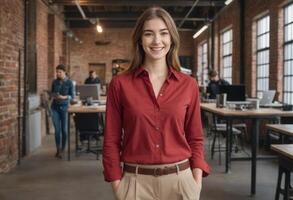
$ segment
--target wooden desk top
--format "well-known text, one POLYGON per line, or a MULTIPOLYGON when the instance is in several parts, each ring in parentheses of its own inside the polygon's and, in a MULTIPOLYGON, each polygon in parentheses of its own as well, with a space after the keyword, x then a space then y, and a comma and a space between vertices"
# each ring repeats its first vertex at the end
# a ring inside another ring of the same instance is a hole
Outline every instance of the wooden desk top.
POLYGON ((93 113, 104 112, 106 111, 106 107, 105 105, 97 106, 91 106, 75 105, 70 105, 68 109, 68 112, 71 113, 93 113))
POLYGON ((270 130, 272 130, 278 133, 290 136, 293 136, 293 124, 267 124, 266 127, 270 130))
POLYGON ((293 159, 293 144, 279 144, 277 145, 271 145, 271 149, 279 154, 283 156, 285 156, 291 159, 293 159))
POLYGON ((255 117, 276 116, 286 116, 288 117, 293 116, 293 111, 283 111, 278 109, 272 108, 262 108, 255 110, 235 110, 227 108, 217 108, 215 103, 201 103, 200 105, 202 110, 208 111, 213 113, 218 114, 222 116, 227 116, 234 117, 232 116, 239 117, 243 117, 247 116, 247 117, 251 116, 255 117))

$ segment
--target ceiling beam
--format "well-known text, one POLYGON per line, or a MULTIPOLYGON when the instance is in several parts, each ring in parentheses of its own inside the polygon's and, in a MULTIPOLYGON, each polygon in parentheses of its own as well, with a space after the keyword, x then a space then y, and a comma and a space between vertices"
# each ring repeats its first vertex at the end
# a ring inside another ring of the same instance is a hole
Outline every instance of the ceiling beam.
MULTIPOLYGON (((116 21, 109 21, 105 22, 101 21, 101 25, 106 28, 134 28, 136 22, 134 21, 127 21, 122 22, 116 21)), ((69 21, 68 24, 70 28, 87 28, 92 27, 94 28, 95 26, 88 21, 84 20, 79 20, 81 21, 69 21)), ((191 31, 195 31, 197 27, 193 27, 186 25, 182 26, 184 27, 178 28, 178 30, 191 31)))
POLYGON ((198 5, 199 1, 200 0, 195 0, 192 6, 188 12, 182 20, 179 25, 179 28, 183 25, 186 20, 186 18, 187 20, 189 16, 195 7, 198 5))
MULTIPOLYGON (((83 19, 79 17, 66 17, 66 20, 71 21, 87 20, 93 18, 91 19, 95 19, 98 18, 99 20, 110 21, 137 21, 137 18, 131 17, 118 17, 120 18, 116 17, 88 17, 87 19, 83 19)), ((189 18, 185 19, 182 17, 175 17, 177 18, 172 18, 176 21, 182 21, 184 19, 186 21, 207 21, 207 18, 189 18)))
MULTIPOLYGON (((86 16, 89 18, 109 19, 126 20, 137 20, 138 18, 141 14, 140 12, 86 12, 86 16)), ((73 12, 63 12, 64 15, 66 19, 73 20, 80 19, 81 16, 79 12, 77 11, 73 12)), ((169 12, 174 20, 182 20, 185 15, 184 13, 178 13, 174 14, 169 12)), ((206 21, 206 18, 201 16, 190 16, 191 21, 206 21)), ((187 19, 186 19, 187 21, 189 20, 187 19)))
MULTIPOLYGON (((193 5, 194 1, 195 0, 179 0, 181 1, 175 0, 149 0, 145 1, 139 0, 131 0, 133 1, 125 0, 79 0, 79 4, 83 6, 144 6, 142 7, 158 5, 159 6, 176 6, 189 7, 193 5)), ((213 1, 208 0, 206 1, 202 1, 197 4, 197 7, 216 6, 222 7, 225 6, 224 1, 213 1)), ((75 5, 75 0, 51 0, 53 4, 68 5, 75 5)))

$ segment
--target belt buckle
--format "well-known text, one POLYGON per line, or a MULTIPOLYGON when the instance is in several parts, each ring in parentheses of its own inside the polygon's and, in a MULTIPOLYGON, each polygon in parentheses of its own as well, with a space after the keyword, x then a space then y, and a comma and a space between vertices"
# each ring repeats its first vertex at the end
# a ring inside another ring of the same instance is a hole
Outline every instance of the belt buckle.
POLYGON ((163 169, 161 168, 155 168, 154 171, 154 176, 157 177, 162 175, 163 171, 163 169))

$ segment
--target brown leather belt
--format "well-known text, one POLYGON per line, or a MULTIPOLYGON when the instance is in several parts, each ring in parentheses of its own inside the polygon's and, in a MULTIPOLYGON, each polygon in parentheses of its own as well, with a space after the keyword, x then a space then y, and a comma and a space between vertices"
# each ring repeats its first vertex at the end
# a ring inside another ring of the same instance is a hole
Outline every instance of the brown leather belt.
POLYGON ((186 162, 175 165, 177 164, 175 164, 172 166, 161 168, 145 168, 138 166, 132 166, 125 164, 124 163, 123 171, 126 172, 132 173, 136 173, 136 169, 138 174, 148 175, 159 176, 166 175, 174 173, 176 173, 178 169, 178 171, 182 171, 190 167, 189 161, 186 161, 186 162))

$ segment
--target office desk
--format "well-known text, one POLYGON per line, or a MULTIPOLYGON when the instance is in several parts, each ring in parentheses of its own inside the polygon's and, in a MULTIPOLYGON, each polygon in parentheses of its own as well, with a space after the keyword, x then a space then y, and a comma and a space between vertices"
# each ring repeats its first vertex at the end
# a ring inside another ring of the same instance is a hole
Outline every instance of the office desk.
POLYGON ((68 161, 70 161, 70 128, 70 115, 76 113, 105 113, 106 109, 106 107, 105 105, 101 106, 92 106, 74 105, 70 105, 68 109, 68 161))
POLYGON ((276 152, 279 156, 284 156, 288 158, 293 161, 293 144, 274 144, 276 145, 271 145, 271 149, 276 152))
POLYGON ((279 158, 279 165, 278 180, 276 190, 275 199, 279 199, 281 192, 284 196, 283 200, 284 199, 291 199, 292 195, 292 190, 290 187, 290 179, 291 173, 293 170, 293 144, 283 144, 279 145, 271 145, 271 149, 277 153, 279 158), (284 172, 285 174, 285 182, 283 189, 281 189, 282 176, 284 172))
POLYGON ((238 110, 234 110, 226 108, 217 108, 215 103, 201 103, 201 110, 205 112, 209 112, 226 120, 227 129, 228 133, 226 139, 226 147, 225 170, 226 173, 230 172, 231 166, 231 158, 232 140, 231 142, 232 134, 232 124, 233 120, 240 119, 248 119, 252 120, 252 134, 251 141, 252 139, 251 150, 252 154, 251 159, 251 195, 254 195, 256 191, 256 168, 257 168, 256 164, 257 154, 259 139, 259 124, 260 120, 267 119, 274 119, 280 117, 289 117, 293 116, 293 111, 284 111, 272 108, 263 108, 256 110, 243 110, 245 111, 238 110))
POLYGON ((267 130, 271 130, 280 134, 292 137, 293 135, 293 124, 268 124, 265 126, 269 129, 267 130))

